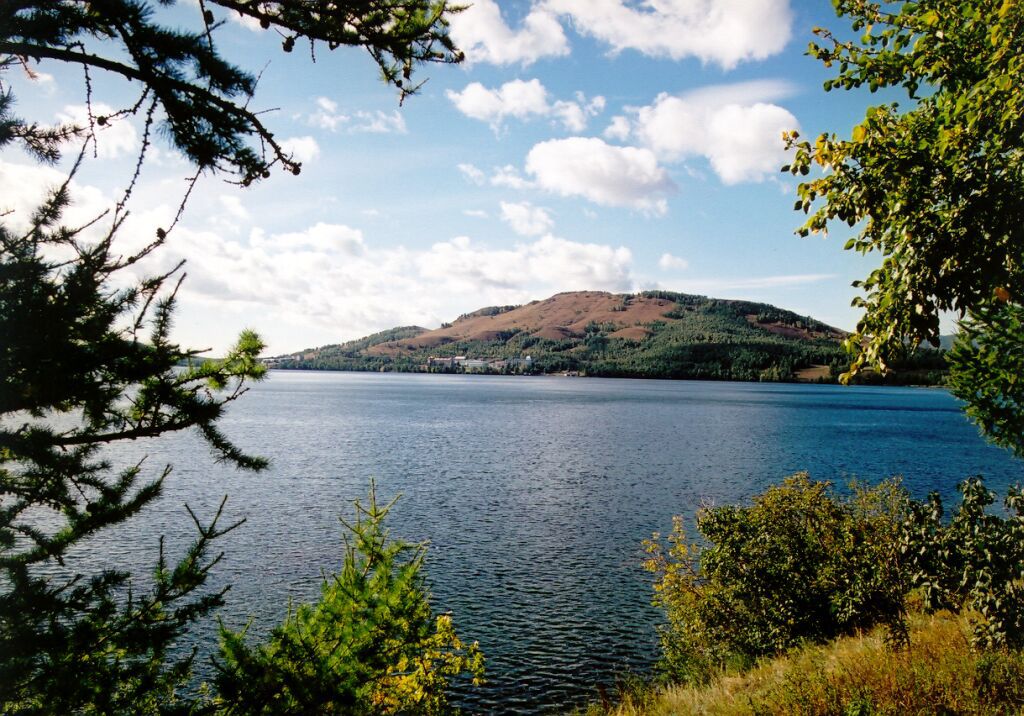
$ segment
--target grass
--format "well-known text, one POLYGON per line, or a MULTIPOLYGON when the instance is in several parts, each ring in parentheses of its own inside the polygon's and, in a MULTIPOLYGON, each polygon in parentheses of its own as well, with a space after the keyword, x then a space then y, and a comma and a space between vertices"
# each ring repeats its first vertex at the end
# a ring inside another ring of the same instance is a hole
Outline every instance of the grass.
POLYGON ((882 629, 822 645, 807 646, 774 659, 765 659, 744 673, 723 673, 704 686, 672 686, 623 694, 621 703, 611 708, 592 705, 586 715, 611 714, 618 716, 663 716, 679 714, 733 715, 832 714, 862 715, 877 714, 1024 714, 1024 654, 1017 652, 978 654, 969 648, 970 625, 966 617, 943 613, 929 616, 918 614, 911 617, 911 647, 897 652, 887 648, 882 629))

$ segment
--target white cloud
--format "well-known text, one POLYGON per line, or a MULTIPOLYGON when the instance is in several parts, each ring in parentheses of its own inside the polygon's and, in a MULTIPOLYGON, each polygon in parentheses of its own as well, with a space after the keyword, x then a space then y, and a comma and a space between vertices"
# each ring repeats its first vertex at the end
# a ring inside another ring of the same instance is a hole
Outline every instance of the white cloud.
POLYGON ((53 75, 30 67, 26 63, 25 67, 27 78, 33 82, 33 90, 41 93, 46 96, 52 96, 56 93, 57 87, 56 79, 53 75))
POLYGON ((581 132, 586 128, 588 119, 601 113, 605 106, 605 97, 597 96, 588 101, 582 92, 576 92, 576 101, 556 101, 551 108, 552 114, 559 118, 565 128, 574 132, 581 132))
POLYGON ((470 163, 461 163, 456 166, 467 180, 475 184, 481 185, 485 183, 486 179, 486 174, 476 166, 470 163))
POLYGON ((571 18, 573 27, 610 45, 614 53, 631 48, 649 56, 670 58, 676 60, 692 57, 730 69, 743 61, 762 60, 781 51, 790 38, 793 16, 788 0, 646 0, 639 2, 628 0, 544 0, 539 8, 571 18))
POLYGON ((239 197, 231 195, 223 195, 219 197, 220 203, 227 214, 234 219, 243 220, 248 220, 250 215, 239 197))
MULTIPOLYGON (((5 187, 0 199, 0 212, 4 225, 14 232, 24 231, 30 227, 33 214, 53 190, 65 183, 68 174, 59 170, 33 163, 23 164, 0 160, 0 186, 5 187)), ((73 229, 83 227, 76 239, 88 243, 107 238, 112 227, 116 202, 121 196, 120 192, 110 194, 95 186, 76 179, 69 184, 70 205, 61 212, 60 224, 73 229)), ((114 238, 113 251, 116 255, 127 256, 139 251, 154 240, 157 227, 167 227, 175 214, 177 202, 160 203, 167 197, 166 186, 162 192, 150 193, 144 207, 137 204, 129 214, 121 214, 124 221, 114 238)), ((43 248, 46 257, 56 260, 71 260, 74 253, 69 247, 51 245, 43 248)), ((111 280, 116 287, 123 287, 145 272, 129 270, 115 273, 111 280)), ((140 186, 136 198, 150 192, 145 186, 140 186)))
POLYGON ((517 168, 512 165, 505 165, 496 169, 489 179, 490 185, 518 190, 532 188, 535 184, 522 176, 517 168))
POLYGON ((499 130, 507 116, 526 121, 534 116, 550 116, 556 118, 568 130, 578 132, 585 130, 588 118, 602 112, 606 101, 600 95, 588 101, 582 93, 576 92, 576 101, 560 100, 551 103, 548 98, 548 91, 537 78, 526 81, 517 79, 505 83, 498 88, 490 89, 478 82, 471 83, 459 92, 448 90, 446 95, 464 115, 490 124, 495 131, 499 130))
POLYGON ((538 236, 549 232, 554 227, 554 221, 545 209, 532 206, 529 202, 515 203, 500 202, 501 212, 501 219, 510 225, 515 232, 523 236, 538 236))
POLYGON ((344 225, 319 222, 305 231, 281 234, 277 234, 268 239, 260 229, 255 229, 250 237, 250 244, 256 248, 271 249, 275 252, 294 252, 305 250, 320 252, 330 252, 347 256, 358 256, 364 252, 364 242, 362 232, 344 225))
POLYGON ((612 118, 611 122, 603 132, 603 136, 608 139, 623 141, 627 140, 631 132, 631 125, 629 119, 621 114, 612 118))
MULTIPOLYGON (((22 231, 31 226, 31 217, 52 190, 62 185, 67 178, 66 174, 54 168, 32 163, 22 164, 0 160, 0 186, 5 187, 0 197, 0 214, 4 214, 2 222, 16 231, 22 231)), ((84 225, 112 207, 113 202, 108 201, 103 192, 95 187, 73 182, 70 186, 71 205, 62 214, 62 223, 71 227, 84 225)))
MULTIPOLYGON (((96 137, 96 149, 98 157, 105 159, 115 158, 135 151, 141 146, 137 131, 131 122, 131 116, 111 118, 117 111, 112 107, 100 102, 93 102, 92 107, 93 125, 96 137), (102 117, 104 124, 98 123, 102 117)), ((85 105, 66 105, 57 116, 58 122, 76 125, 85 128, 89 127, 89 108, 85 105)))
POLYGON ((498 187, 509 188, 517 190, 532 188, 534 184, 522 176, 518 169, 512 165, 506 165, 499 167, 494 167, 490 176, 480 168, 470 163, 461 163, 456 166, 467 181, 480 186, 487 184, 498 187))
POLYGON ((526 81, 516 79, 508 82, 496 89, 488 89, 478 82, 469 83, 460 93, 448 89, 446 95, 465 116, 487 122, 496 127, 508 116, 525 119, 531 115, 543 115, 549 112, 547 92, 542 83, 537 79, 526 81))
POLYGON ((312 161, 318 157, 320 153, 320 149, 318 144, 314 138, 310 136, 303 136, 286 139, 281 142, 281 146, 286 155, 290 155, 294 160, 304 164, 312 161))
POLYGON ((335 131, 350 120, 349 116, 338 111, 338 104, 329 98, 323 97, 317 97, 316 102, 318 108, 314 113, 309 116, 309 122, 315 126, 326 130, 335 131))
POLYGON ((404 134, 408 131, 404 119, 397 109, 387 113, 380 110, 376 110, 372 112, 359 111, 355 113, 355 120, 350 129, 354 133, 391 133, 404 134))
POLYGON ((684 270, 688 268, 689 264, 687 260, 669 253, 663 253, 659 260, 659 267, 665 270, 684 270))
POLYGON ((218 310, 257 311, 269 327, 276 323, 308 327, 338 338, 356 337, 396 325, 435 325, 466 310, 467 306, 520 303, 564 290, 593 289, 615 291, 633 291, 632 255, 628 248, 570 241, 549 235, 509 247, 491 247, 460 236, 423 249, 377 248, 367 244, 359 230, 342 225, 319 224, 294 233, 267 235, 255 229, 248 243, 227 238, 218 232, 201 232, 182 227, 167 247, 164 258, 168 265, 180 258, 190 259, 181 298, 191 305, 215 305, 218 310))
POLYGON ((675 186, 652 152, 646 149, 607 145, 602 139, 573 137, 539 143, 532 148, 526 160, 526 171, 535 176, 537 185, 549 191, 565 196, 581 196, 597 204, 628 207, 662 215, 667 209, 664 196, 674 190, 675 186))
POLYGON ((489 218, 489 214, 486 211, 477 209, 466 209, 462 211, 463 215, 468 217, 485 219, 489 218))
POLYGON ((454 43, 466 54, 467 63, 484 62, 502 65, 521 63, 526 66, 543 57, 562 56, 569 54, 569 45, 559 20, 550 12, 535 6, 523 20, 521 29, 512 30, 502 17, 500 8, 496 0, 475 0, 465 10, 450 17, 451 26, 450 31, 454 43))
POLYGON ((344 131, 351 134, 358 133, 407 133, 407 127, 401 114, 396 109, 389 113, 380 110, 368 111, 359 110, 351 113, 341 112, 336 102, 326 97, 318 97, 316 101, 317 109, 306 118, 310 125, 333 132, 344 131))
POLYGON ((234 12, 229 12, 228 16, 230 20, 240 25, 253 32, 261 32, 264 30, 259 20, 250 16, 234 12))
POLYGON ((799 128, 799 123, 793 114, 768 100, 785 96, 793 91, 787 83, 763 81, 711 87, 678 96, 661 93, 651 105, 634 109, 636 117, 632 131, 635 137, 665 161, 674 161, 695 156, 704 156, 721 180, 727 184, 761 180, 776 173, 785 162, 782 131, 799 128))
POLYGON ((518 244, 511 249, 493 249, 475 245, 467 236, 436 244, 417 257, 421 278, 440 283, 459 293, 485 292, 489 289, 525 290, 532 286, 542 291, 576 290, 591 289, 615 291, 629 291, 634 283, 631 275, 632 255, 628 248, 575 242, 547 235, 530 243, 518 244))

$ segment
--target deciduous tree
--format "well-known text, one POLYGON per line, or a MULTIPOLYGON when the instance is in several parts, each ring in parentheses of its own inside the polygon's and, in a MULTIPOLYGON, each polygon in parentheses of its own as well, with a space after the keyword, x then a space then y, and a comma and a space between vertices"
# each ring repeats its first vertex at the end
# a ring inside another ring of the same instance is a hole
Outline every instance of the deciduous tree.
POLYGON ((865 311, 847 345, 855 354, 849 376, 866 367, 885 368, 899 354, 925 340, 937 344, 941 313, 948 310, 968 319, 960 350, 953 353, 954 386, 986 433, 1022 453, 1019 371, 1011 359, 1019 354, 1022 338, 1005 330, 1019 317, 1024 295, 1024 95, 1019 91, 1024 81, 1024 4, 1016 0, 921 0, 917 2, 882 3, 859 0, 833 0, 838 15, 851 21, 853 37, 819 28, 808 52, 838 73, 825 83, 825 90, 884 90, 904 98, 869 107, 848 138, 830 132, 808 142, 791 133, 787 141, 796 154, 786 171, 811 177, 799 186, 796 207, 809 215, 799 234, 824 233, 838 223, 852 227, 845 249, 880 255, 881 265, 856 285, 865 291, 854 303, 865 311), (994 348, 984 354, 970 347, 973 341, 994 348))

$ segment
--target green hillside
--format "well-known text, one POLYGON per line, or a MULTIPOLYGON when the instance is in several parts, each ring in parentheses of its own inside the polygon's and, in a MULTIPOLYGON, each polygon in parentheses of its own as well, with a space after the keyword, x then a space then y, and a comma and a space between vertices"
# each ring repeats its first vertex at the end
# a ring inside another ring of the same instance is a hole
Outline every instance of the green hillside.
MULTIPOLYGON (((797 379, 830 381, 845 368, 847 359, 840 342, 846 334, 812 318, 762 303, 726 300, 662 291, 636 293, 568 292, 522 306, 487 307, 468 313, 432 332, 418 327, 397 328, 347 343, 325 346, 272 360, 279 368, 340 370, 523 373, 574 373, 590 376, 788 381, 797 379), (453 364, 455 356, 466 359, 453 364)), ((935 382, 945 366, 939 352, 923 351, 908 359, 886 382, 935 382)))

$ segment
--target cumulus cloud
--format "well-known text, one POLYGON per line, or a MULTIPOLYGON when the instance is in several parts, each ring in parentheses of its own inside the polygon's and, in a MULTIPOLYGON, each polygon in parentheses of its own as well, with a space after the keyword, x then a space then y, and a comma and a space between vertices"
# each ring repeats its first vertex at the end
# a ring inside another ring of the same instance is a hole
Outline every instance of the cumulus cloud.
POLYGON ((744 61, 764 59, 781 51, 790 38, 793 16, 788 0, 647 0, 640 2, 629 0, 543 0, 540 9, 570 17, 574 28, 611 46, 613 53, 631 49, 652 57, 666 57, 676 60, 691 57, 729 69, 744 61))
POLYGON ((465 10, 450 17, 450 33, 455 45, 465 53, 467 62, 484 62, 501 65, 516 64, 528 65, 543 57, 562 56, 569 54, 569 45, 562 27, 556 16, 544 8, 534 7, 523 20, 520 28, 513 31, 502 17, 500 8, 496 0, 475 0, 465 10))
MULTIPOLYGON (((0 214, 4 214, 3 222, 17 232, 30 228, 32 216, 51 191, 63 184, 67 178, 66 174, 54 168, 32 163, 24 164, 0 160, 0 186, 5 187, 0 199, 0 214)), ((70 186, 71 205, 62 214, 63 223, 69 226, 80 226, 89 223, 102 213, 111 208, 112 204, 98 188, 74 181, 70 186)))
POLYGON ((377 248, 366 242, 360 230, 340 224, 319 224, 287 234, 267 234, 255 229, 247 242, 234 240, 216 232, 195 231, 183 227, 168 246, 166 261, 189 258, 189 277, 182 288, 181 300, 226 309, 258 311, 264 316, 290 326, 308 326, 338 337, 355 337, 396 325, 434 325, 476 305, 520 303, 562 290, 595 289, 614 291, 633 291, 632 255, 628 248, 572 241, 548 235, 508 247, 492 247, 461 236, 421 249, 377 248))
POLYGON ((792 113, 770 101, 788 95, 793 91, 787 83, 762 81, 711 87, 677 96, 662 93, 648 106, 633 109, 636 116, 631 132, 638 140, 665 161, 673 161, 696 156, 704 156, 721 180, 727 184, 761 180, 776 173, 785 160, 782 132, 786 130, 799 129, 799 123, 792 113))
POLYGON ((258 248, 271 248, 275 251, 292 252, 306 250, 334 253, 347 256, 358 256, 364 252, 364 243, 362 231, 343 225, 319 222, 303 231, 279 234, 268 239, 260 229, 254 230, 250 238, 251 245, 258 248))
POLYGON ((551 140, 534 145, 526 158, 526 171, 535 177, 537 186, 564 196, 581 196, 597 204, 627 207, 662 215, 667 208, 664 196, 674 191, 675 186, 650 149, 612 146, 597 138, 573 138, 551 140))
POLYGON ((417 257, 421 278, 443 283, 462 293, 499 289, 524 291, 529 287, 538 287, 541 291, 558 290, 581 290, 589 287, 608 291, 629 291, 634 283, 631 274, 632 255, 628 248, 570 241, 547 235, 530 243, 518 244, 510 249, 493 249, 475 244, 467 237, 457 237, 449 241, 435 244, 417 257))
POLYGON ((494 167, 490 176, 480 168, 470 163, 461 163, 456 166, 467 181, 480 186, 487 184, 494 186, 519 190, 533 187, 533 183, 523 177, 517 168, 512 165, 506 165, 499 167, 494 167))
POLYGON ((623 115, 619 115, 614 117, 603 132, 603 136, 608 139, 624 141, 628 138, 631 132, 631 125, 629 119, 623 115))
POLYGON ((494 186, 509 188, 517 190, 532 188, 535 184, 522 176, 518 169, 512 165, 505 165, 495 169, 489 179, 489 183, 494 186))
MULTIPOLYGON (((5 226, 16 233, 30 228, 33 215, 54 189, 66 183, 67 174, 57 169, 32 163, 24 164, 0 160, 0 183, 5 189, 0 198, 0 210, 5 226)), ((116 202, 121 198, 120 193, 110 193, 77 178, 69 184, 70 205, 62 211, 60 224, 72 228, 82 228, 76 239, 87 243, 106 239, 112 227, 116 202)), ((122 214, 123 222, 115 237, 113 249, 116 255, 129 256, 143 249, 154 239, 157 227, 168 227, 176 212, 177 203, 174 199, 166 203, 168 184, 158 192, 151 192, 143 186, 135 194, 136 198, 147 195, 148 201, 136 202, 129 214, 122 214)), ((70 247, 49 245, 42 249, 48 258, 60 261, 74 259, 75 253, 70 247)), ((116 288, 128 285, 133 279, 147 274, 143 271, 116 272, 111 281, 116 288)))
POLYGON ((665 270, 684 270, 688 268, 689 264, 687 260, 669 253, 663 253, 659 260, 659 267, 665 270))
POLYGON ((243 204, 239 197, 231 195, 220 195, 219 200, 222 207, 229 217, 239 220, 248 220, 250 216, 248 211, 243 204))
POLYGON ((589 100, 580 92, 575 93, 575 101, 567 100, 549 101, 548 92, 538 78, 527 81, 517 80, 508 81, 496 89, 490 89, 478 82, 469 83, 460 93, 449 89, 445 94, 465 116, 489 123, 496 132, 500 129, 505 119, 511 117, 521 120, 527 120, 535 116, 556 118, 567 130, 578 132, 586 128, 588 118, 602 112, 606 101, 600 95, 589 100))
MULTIPOLYGON (((119 157, 136 151, 140 146, 139 136, 129 117, 117 117, 109 120, 116 112, 115 108, 100 102, 93 102, 92 107, 93 125, 96 137, 96 150, 99 158, 107 159, 119 157), (104 124, 99 124, 97 120, 104 117, 104 124)), ((87 128, 90 124, 89 109, 86 105, 67 105, 56 115, 59 122, 87 128)))
POLYGON ((523 236, 538 236, 548 232, 554 227, 554 221, 546 210, 539 207, 535 207, 528 202, 516 203, 500 202, 502 220, 509 224, 515 232, 523 236))
POLYGON ((285 139, 281 142, 281 146, 285 153, 289 155, 295 160, 301 163, 307 163, 312 161, 318 157, 320 153, 320 149, 318 144, 314 138, 310 136, 303 136, 285 139))
POLYGON ((549 110, 547 91, 538 79, 526 81, 516 79, 504 84, 500 88, 490 89, 478 82, 469 83, 461 92, 449 90, 445 94, 455 105, 458 110, 468 117, 487 122, 496 127, 500 125, 503 119, 509 116, 524 120, 531 115, 545 115, 549 110))
POLYGON ((560 100, 554 103, 551 108, 551 113, 558 118, 566 129, 575 132, 581 132, 586 128, 588 119, 601 113, 605 107, 605 98, 601 96, 596 96, 588 100, 582 92, 575 92, 575 101, 560 100))
POLYGON ((403 134, 407 133, 407 127, 401 114, 396 109, 389 113, 380 110, 368 111, 359 110, 352 112, 342 112, 336 102, 326 97, 317 97, 316 102, 317 109, 306 118, 310 125, 333 132, 342 131, 352 134, 359 133, 394 133, 403 134))

